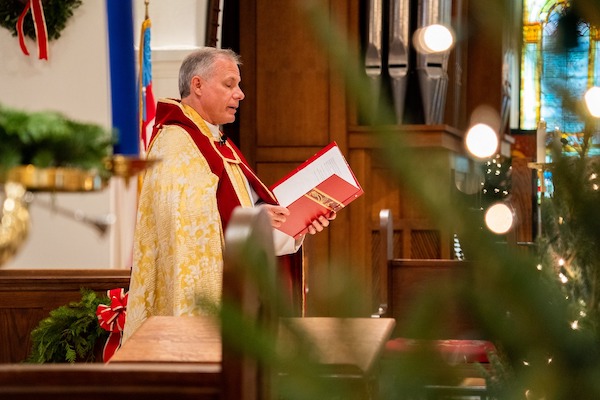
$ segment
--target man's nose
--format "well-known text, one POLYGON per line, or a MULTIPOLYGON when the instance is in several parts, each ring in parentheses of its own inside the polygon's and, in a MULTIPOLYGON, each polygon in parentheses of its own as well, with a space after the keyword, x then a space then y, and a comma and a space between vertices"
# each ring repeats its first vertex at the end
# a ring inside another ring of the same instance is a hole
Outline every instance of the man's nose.
POLYGON ((241 88, 238 88, 238 89, 235 94, 237 100, 241 101, 242 100, 245 98, 245 95, 241 88))

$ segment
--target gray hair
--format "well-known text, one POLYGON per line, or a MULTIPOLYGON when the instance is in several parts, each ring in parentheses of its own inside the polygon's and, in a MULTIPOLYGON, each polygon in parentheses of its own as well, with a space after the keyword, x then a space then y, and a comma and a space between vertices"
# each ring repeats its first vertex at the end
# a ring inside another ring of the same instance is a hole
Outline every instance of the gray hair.
POLYGON ((210 78, 214 72, 214 65, 217 60, 221 58, 229 59, 238 65, 242 65, 239 55, 230 49, 220 49, 212 47, 203 47, 193 52, 186 57, 182 63, 179 72, 179 91, 182 99, 189 96, 191 80, 195 76, 199 76, 205 79, 210 78))

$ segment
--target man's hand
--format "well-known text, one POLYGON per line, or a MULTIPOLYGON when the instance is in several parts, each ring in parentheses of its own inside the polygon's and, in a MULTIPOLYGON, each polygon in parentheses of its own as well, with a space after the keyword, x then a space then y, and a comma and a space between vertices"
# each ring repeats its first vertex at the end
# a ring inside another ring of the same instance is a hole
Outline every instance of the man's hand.
POLYGON ((290 211, 286 208, 281 206, 276 205, 264 204, 259 205, 266 209, 269 216, 271 220, 271 224, 273 228, 279 228, 285 222, 288 215, 290 215, 290 211))
MULTIPOLYGON (((282 225, 290 214, 290 211, 286 208, 281 206, 266 204, 262 204, 259 206, 266 209, 269 216, 271 220, 271 224, 273 228, 278 228, 282 226, 282 225)), ((330 222, 336 218, 336 212, 331 212, 328 216, 323 215, 312 221, 308 228, 308 233, 312 235, 322 231, 329 226, 330 222)))
POLYGON ((324 230, 324 228, 328 227, 330 223, 330 221, 334 220, 336 217, 336 213, 332 211, 328 216, 321 216, 320 215, 318 219, 312 221, 311 225, 308 226, 308 233, 312 235, 313 235, 324 230))

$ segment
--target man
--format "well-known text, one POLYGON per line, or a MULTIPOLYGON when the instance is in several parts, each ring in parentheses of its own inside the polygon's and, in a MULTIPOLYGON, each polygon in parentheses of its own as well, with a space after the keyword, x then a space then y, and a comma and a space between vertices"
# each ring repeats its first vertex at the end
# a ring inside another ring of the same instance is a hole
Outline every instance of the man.
MULTIPOLYGON (((224 233, 233 209, 237 206, 251 207, 256 205, 267 208, 273 228, 279 227, 290 213, 287 209, 278 205, 272 193, 255 175, 235 145, 222 135, 218 125, 233 122, 240 102, 245 96, 240 87, 239 58, 232 50, 203 48, 190 54, 182 63, 179 74, 179 89, 182 100, 164 99, 158 102, 156 120, 147 156, 161 161, 146 172, 140 196, 135 234, 132 273, 128 298, 127 317, 123 338, 123 342, 151 315, 192 315, 206 313, 198 306, 202 302, 219 303, 221 295, 224 233)), ((297 252, 304 238, 294 239, 275 229, 274 234, 276 252, 280 255, 297 252)), ((328 218, 321 217, 309 226, 309 233, 314 234, 326 228, 335 214, 328 218)))

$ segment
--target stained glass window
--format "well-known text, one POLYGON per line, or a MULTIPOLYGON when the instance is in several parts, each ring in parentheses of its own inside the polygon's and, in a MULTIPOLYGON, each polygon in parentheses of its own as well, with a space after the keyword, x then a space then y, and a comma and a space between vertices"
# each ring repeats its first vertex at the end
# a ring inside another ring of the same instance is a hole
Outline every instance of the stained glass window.
MULTIPOLYGON (((545 120, 548 131, 559 131, 568 142, 564 152, 575 151, 585 128, 584 121, 565 104, 566 98, 582 99, 586 90, 592 86, 600 84, 600 35, 597 28, 577 18, 569 18, 569 8, 572 1, 560 0, 523 0, 524 7, 523 18, 523 40, 521 70, 520 105, 520 128, 524 130, 535 130, 540 120, 545 120), (564 24, 570 24, 576 34, 565 37, 560 31, 564 24)), ((598 156, 600 152, 596 146, 590 153, 598 156)))

